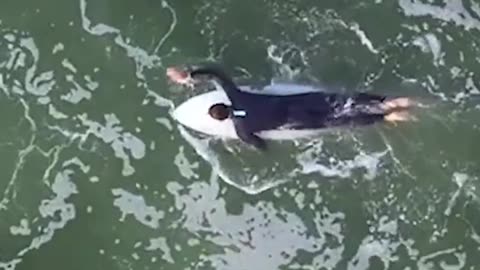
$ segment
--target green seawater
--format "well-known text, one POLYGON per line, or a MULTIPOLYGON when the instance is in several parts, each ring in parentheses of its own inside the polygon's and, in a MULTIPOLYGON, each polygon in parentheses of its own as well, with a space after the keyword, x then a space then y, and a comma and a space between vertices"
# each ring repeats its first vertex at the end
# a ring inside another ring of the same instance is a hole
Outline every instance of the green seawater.
POLYGON ((82 0, 2 1, 0 7, 0 270, 53 269, 227 269, 244 270, 297 269, 436 269, 480 269, 480 76, 480 3, 475 0, 398 0, 250 1, 231 0, 167 1, 82 0), (326 83, 344 90, 410 96, 422 102, 422 106, 414 110, 417 121, 395 125, 383 124, 356 129, 334 130, 312 140, 289 142, 271 142, 271 151, 261 154, 236 141, 223 141, 198 134, 178 125, 171 115, 176 106, 198 93, 172 84, 165 78, 165 68, 209 61, 220 62, 238 83, 293 82, 326 83))

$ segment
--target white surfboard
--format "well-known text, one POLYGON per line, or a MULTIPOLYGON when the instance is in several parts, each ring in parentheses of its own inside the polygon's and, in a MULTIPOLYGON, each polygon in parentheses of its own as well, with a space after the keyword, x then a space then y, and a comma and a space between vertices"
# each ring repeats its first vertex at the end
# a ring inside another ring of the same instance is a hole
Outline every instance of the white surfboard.
MULTIPOLYGON (((220 90, 211 91, 191 98, 180 105, 173 111, 173 117, 182 125, 202 133, 223 138, 238 139, 232 120, 228 119, 221 121, 212 118, 208 113, 209 108, 213 105, 217 103, 231 104, 226 94, 221 88, 217 86, 220 90)), ((254 92, 258 94, 281 95, 289 95, 301 93, 314 92, 322 91, 323 89, 305 85, 287 84, 286 83, 269 85, 260 90, 256 90, 248 86, 240 86, 241 91, 254 92)), ((305 130, 276 129, 259 132, 258 135, 264 139, 281 140, 289 140, 305 138, 319 134, 322 131, 317 129, 305 130)))

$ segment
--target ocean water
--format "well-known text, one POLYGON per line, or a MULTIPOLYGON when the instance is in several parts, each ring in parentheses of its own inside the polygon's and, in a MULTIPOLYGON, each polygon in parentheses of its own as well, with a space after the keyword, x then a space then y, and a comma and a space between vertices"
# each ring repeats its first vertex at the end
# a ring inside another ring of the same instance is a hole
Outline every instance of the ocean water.
POLYGON ((0 3, 0 159, 0 269, 349 269, 480 269, 480 93, 480 3, 471 0, 427 1, 412 0, 340 1, 241 1, 235 0, 201 1, 62 1, 58 0, 32 1, 19 0, 0 3), (331 130, 314 139, 290 142, 270 142, 271 150, 262 154, 236 141, 224 141, 199 134, 179 125, 171 116, 175 106, 198 93, 167 82, 165 68, 207 61, 220 62, 238 83, 298 82, 311 84, 326 83, 339 91, 363 91, 416 98, 423 105, 413 111, 418 121, 395 125, 380 124, 363 128, 331 130))

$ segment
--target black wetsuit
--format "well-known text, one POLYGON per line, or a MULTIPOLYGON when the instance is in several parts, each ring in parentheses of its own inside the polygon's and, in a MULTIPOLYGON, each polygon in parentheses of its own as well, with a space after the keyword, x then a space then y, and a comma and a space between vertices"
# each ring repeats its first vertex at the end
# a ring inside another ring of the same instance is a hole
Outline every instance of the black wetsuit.
POLYGON ((281 127, 291 129, 316 129, 347 125, 363 125, 370 124, 383 119, 384 114, 378 105, 386 97, 362 93, 350 95, 333 93, 315 92, 281 96, 250 93, 240 90, 230 78, 220 69, 213 67, 195 69, 190 73, 192 77, 200 75, 207 75, 218 81, 232 103, 230 117, 233 121, 238 137, 245 142, 260 148, 266 147, 264 141, 255 134, 260 131, 276 129, 281 127))

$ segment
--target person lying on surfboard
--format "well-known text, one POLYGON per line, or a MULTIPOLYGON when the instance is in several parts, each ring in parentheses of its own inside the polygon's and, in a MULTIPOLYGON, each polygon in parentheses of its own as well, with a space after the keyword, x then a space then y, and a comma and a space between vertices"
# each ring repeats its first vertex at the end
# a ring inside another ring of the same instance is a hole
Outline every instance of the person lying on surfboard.
POLYGON ((217 120, 222 121, 228 118, 232 119, 238 137, 246 143, 254 146, 259 149, 266 149, 266 142, 257 135, 261 131, 279 129, 292 129, 296 130, 309 129, 321 129, 345 126, 362 126, 384 121, 390 122, 405 121, 413 119, 407 110, 415 104, 410 98, 404 97, 391 98, 384 96, 364 93, 346 94, 322 92, 314 92, 286 95, 276 95, 258 94, 240 90, 230 77, 221 68, 214 66, 204 66, 187 71, 171 67, 167 69, 166 75, 174 82, 178 84, 192 86, 204 76, 219 83, 230 100, 231 105, 220 103, 214 104, 210 107, 208 112, 211 117, 217 120))

